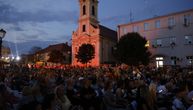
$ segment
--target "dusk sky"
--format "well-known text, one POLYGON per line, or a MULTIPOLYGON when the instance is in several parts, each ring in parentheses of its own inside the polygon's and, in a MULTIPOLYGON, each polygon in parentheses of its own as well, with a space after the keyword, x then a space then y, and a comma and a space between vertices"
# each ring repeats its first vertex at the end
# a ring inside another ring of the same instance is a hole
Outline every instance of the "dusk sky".
MULTIPOLYGON (((36 40, 41 41, 70 42, 72 31, 77 29, 77 23, 79 15, 79 7, 78 0, 0 0, 0 27, 7 31, 6 36, 4 40, 15 42, 23 42, 36 40)), ((193 8, 193 0, 99 0, 99 20, 101 24, 106 26, 112 29, 116 30, 117 25, 127 23, 130 21, 130 12, 132 12, 132 16, 134 21, 153 17, 154 15, 159 16, 170 13, 175 12, 181 11, 193 8)))

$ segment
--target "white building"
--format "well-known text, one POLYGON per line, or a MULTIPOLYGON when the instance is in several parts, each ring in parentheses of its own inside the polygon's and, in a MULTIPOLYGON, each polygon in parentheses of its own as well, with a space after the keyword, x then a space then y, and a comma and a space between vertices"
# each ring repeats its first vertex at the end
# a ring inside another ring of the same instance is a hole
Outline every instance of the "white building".
POLYGON ((148 41, 149 50, 151 51, 152 55, 152 63, 158 67, 161 67, 165 65, 179 65, 183 67, 188 66, 192 66, 193 52, 193 9, 189 10, 183 11, 182 12, 172 13, 167 15, 161 16, 156 17, 140 21, 133 22, 126 24, 122 24, 118 26, 118 39, 125 34, 129 32, 138 32, 140 35, 145 37, 148 41))

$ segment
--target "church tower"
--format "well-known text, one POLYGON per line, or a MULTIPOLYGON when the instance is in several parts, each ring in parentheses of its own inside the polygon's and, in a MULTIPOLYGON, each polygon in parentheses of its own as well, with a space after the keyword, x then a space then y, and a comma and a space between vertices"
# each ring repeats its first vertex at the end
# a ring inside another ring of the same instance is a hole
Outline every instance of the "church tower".
POLYGON ((72 65, 77 65, 81 66, 82 64, 79 62, 77 62, 77 58, 75 57, 78 51, 80 46, 83 44, 90 44, 94 46, 95 50, 95 57, 89 64, 89 65, 94 66, 98 66, 102 63, 109 60, 111 56, 112 55, 109 55, 111 48, 111 46, 109 45, 115 44, 116 40, 116 32, 105 27, 99 24, 98 17, 98 0, 78 0, 79 2, 80 11, 79 12, 78 27, 76 31, 73 31, 72 36, 72 65))
POLYGON ((96 27, 98 27, 98 22, 99 24, 98 19, 98 0, 79 0, 80 9, 79 20, 78 25, 79 23, 79 32, 86 33, 90 35, 89 30, 90 32, 89 28, 90 30, 90 25, 92 25, 96 27))

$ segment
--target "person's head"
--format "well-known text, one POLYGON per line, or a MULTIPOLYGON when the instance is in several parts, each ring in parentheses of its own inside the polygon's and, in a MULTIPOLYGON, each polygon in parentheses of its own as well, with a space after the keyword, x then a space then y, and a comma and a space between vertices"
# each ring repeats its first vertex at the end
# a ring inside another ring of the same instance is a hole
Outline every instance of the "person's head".
POLYGON ((165 79, 161 79, 160 81, 160 85, 165 85, 166 83, 165 79))
POLYGON ((143 85, 139 88, 141 88, 140 91, 142 94, 142 96, 147 96, 145 95, 149 94, 149 88, 145 85, 143 85))
POLYGON ((105 91, 108 91, 112 89, 113 87, 112 81, 107 81, 105 84, 105 88, 104 86, 105 91))
POLYGON ((4 94, 7 90, 5 85, 4 84, 0 84, 0 94, 4 94))
POLYGON ((41 87, 37 84, 38 85, 34 85, 31 89, 33 93, 33 95, 37 95, 37 94, 41 93, 40 88, 41 87))
POLYGON ((27 86, 25 86, 22 91, 22 93, 25 97, 26 96, 32 95, 32 91, 31 87, 27 86))
POLYGON ((191 91, 193 91, 193 81, 189 81, 187 87, 188 85, 188 90, 191 91))
POLYGON ((154 101, 153 100, 153 94, 151 94, 151 92, 149 90, 148 86, 145 85, 141 86, 140 92, 142 98, 143 97, 146 102, 147 100, 147 103, 151 105, 151 103, 152 105, 154 101))
POLYGON ((86 88, 91 86, 91 81, 89 79, 85 79, 84 82, 84 87, 86 87, 86 88))
POLYGON ((53 110, 55 105, 55 94, 47 94, 44 98, 42 105, 42 109, 45 110, 53 110))
POLYGON ((60 85, 55 88, 55 93, 57 97, 60 97, 64 95, 65 91, 65 87, 62 85, 60 85))
POLYGON ((116 92, 116 96, 121 97, 123 96, 123 93, 121 88, 117 88, 116 92))
POLYGON ((0 108, 4 106, 5 103, 2 102, 5 102, 5 95, 7 91, 6 86, 4 84, 0 84, 0 108))
POLYGON ((20 110, 42 110, 42 105, 39 103, 35 101, 31 101, 33 102, 30 102, 27 104, 22 105, 19 109, 20 110))
POLYGON ((68 81, 67 79, 67 89, 73 89, 74 84, 74 80, 73 79, 69 79, 68 81))
POLYGON ((185 96, 187 93, 187 86, 183 84, 180 85, 179 84, 175 90, 176 96, 181 98, 185 96))

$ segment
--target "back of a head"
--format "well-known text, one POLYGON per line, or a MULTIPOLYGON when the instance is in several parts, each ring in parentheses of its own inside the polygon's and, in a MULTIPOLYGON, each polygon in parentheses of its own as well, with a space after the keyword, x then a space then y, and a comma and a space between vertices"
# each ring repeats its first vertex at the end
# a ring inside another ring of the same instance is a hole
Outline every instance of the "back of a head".
POLYGON ((0 93, 4 93, 6 90, 6 86, 4 84, 0 84, 0 93))

